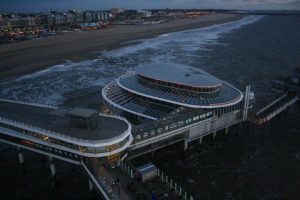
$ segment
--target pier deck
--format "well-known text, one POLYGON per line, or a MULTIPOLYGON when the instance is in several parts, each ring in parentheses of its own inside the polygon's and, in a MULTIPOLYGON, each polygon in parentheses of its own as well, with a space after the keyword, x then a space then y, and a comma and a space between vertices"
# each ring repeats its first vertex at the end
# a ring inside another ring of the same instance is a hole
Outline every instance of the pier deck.
POLYGON ((128 129, 128 124, 116 118, 106 117, 99 116, 98 121, 98 127, 92 130, 80 129, 69 126, 68 118, 64 117, 55 117, 50 114, 53 112, 63 112, 67 109, 58 109, 28 105, 23 104, 0 101, 0 117, 6 118, 12 120, 34 126, 44 129, 49 130, 66 135, 80 139, 89 140, 104 140, 112 138, 122 134, 128 129))

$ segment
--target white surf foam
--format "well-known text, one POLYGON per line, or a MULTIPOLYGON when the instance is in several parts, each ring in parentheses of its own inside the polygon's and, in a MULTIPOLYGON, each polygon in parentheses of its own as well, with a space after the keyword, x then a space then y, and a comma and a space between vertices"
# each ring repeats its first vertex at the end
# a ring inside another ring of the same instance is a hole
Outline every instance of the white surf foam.
POLYGON ((193 51, 199 50, 204 44, 215 42, 222 34, 228 33, 234 30, 255 22, 261 19, 263 16, 250 16, 243 19, 236 21, 211 26, 197 29, 184 31, 165 34, 158 36, 158 37, 146 40, 144 42, 131 46, 125 47, 115 50, 105 52, 105 55, 111 57, 116 57, 127 56, 130 54, 135 53, 142 50, 149 49, 164 48, 164 45, 168 45, 168 43, 178 43, 179 45, 182 43, 191 43, 187 44, 183 47, 184 50, 193 51))

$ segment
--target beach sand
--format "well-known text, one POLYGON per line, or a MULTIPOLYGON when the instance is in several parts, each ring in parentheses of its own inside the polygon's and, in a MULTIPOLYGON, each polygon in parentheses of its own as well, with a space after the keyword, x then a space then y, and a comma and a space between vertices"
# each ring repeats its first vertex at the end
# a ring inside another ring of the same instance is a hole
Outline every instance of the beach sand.
POLYGON ((109 50, 118 48, 127 44, 121 44, 127 41, 145 38, 150 38, 162 34, 172 32, 199 28, 221 23, 223 23, 242 18, 242 16, 229 14, 212 14, 214 15, 204 16, 194 19, 182 19, 172 20, 165 23, 150 25, 126 25, 112 26, 108 28, 89 32, 83 32, 63 35, 45 39, 37 40, 33 40, 16 43, 0 45, 0 79, 5 78, 32 73, 49 67, 58 64, 62 63, 66 60, 77 61, 95 58, 100 50, 109 50))

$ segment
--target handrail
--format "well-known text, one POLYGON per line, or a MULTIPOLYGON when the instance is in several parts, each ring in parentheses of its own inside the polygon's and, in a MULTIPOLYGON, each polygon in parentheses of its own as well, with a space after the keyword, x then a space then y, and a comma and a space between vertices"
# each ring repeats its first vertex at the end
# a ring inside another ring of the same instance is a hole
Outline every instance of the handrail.
POLYGON ((96 186, 100 191, 103 196, 104 196, 105 200, 111 200, 111 199, 108 195, 103 189, 99 183, 91 172, 83 161, 81 161, 81 163, 83 167, 92 180, 96 186))
POLYGON ((259 125, 264 123, 272 119, 273 118, 288 107, 295 103, 299 98, 299 96, 296 96, 290 100, 283 105, 277 108, 276 110, 262 118, 260 118, 254 119, 254 123, 260 124, 259 125))
POLYGON ((35 103, 27 102, 16 100, 8 99, 0 98, 0 102, 4 102, 13 103, 27 105, 39 107, 54 109, 57 109, 58 107, 59 106, 46 104, 35 103))
POLYGON ((152 120, 157 120, 157 118, 147 115, 133 111, 121 106, 117 104, 112 101, 107 97, 108 91, 112 86, 114 84, 116 84, 116 81, 112 81, 112 82, 106 85, 102 90, 102 96, 106 102, 107 102, 111 105, 119 109, 124 110, 130 113, 141 116, 141 117, 148 118, 152 120))
POLYGON ((256 116, 260 114, 272 106, 276 103, 278 102, 287 96, 287 93, 286 93, 280 97, 269 104, 257 112, 256 111, 256 116))

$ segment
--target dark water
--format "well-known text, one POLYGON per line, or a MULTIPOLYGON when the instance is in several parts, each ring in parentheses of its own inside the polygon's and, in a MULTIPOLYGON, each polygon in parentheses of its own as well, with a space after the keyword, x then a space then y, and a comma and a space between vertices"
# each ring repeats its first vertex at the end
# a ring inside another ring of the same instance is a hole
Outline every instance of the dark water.
MULTIPOLYGON (((257 104, 260 108, 274 98, 269 91, 270 81, 277 77, 289 75, 295 67, 300 66, 300 16, 273 16, 259 17, 255 16, 236 22, 190 31, 166 34, 149 40, 144 40, 137 44, 116 50, 102 53, 105 59, 98 59, 77 63, 67 62, 49 69, 5 83, 0 84, 0 96, 37 102, 59 103, 63 101, 62 93, 97 85, 103 85, 127 70, 132 69, 142 63, 166 61, 165 62, 185 63, 201 68, 242 89, 249 83, 256 92, 257 104)), ((140 159, 139 163, 151 160, 173 178, 197 199, 300 199, 300 123, 299 106, 295 105, 285 112, 274 124, 272 128, 266 127, 266 135, 262 144, 262 130, 258 128, 251 134, 246 135, 242 133, 242 129, 232 128, 229 135, 225 140, 223 133, 219 134, 216 141, 205 138, 204 143, 201 147, 195 143, 188 154, 183 154, 183 144, 164 149, 153 158, 149 156, 140 159)), ((82 174, 72 178, 69 166, 61 165, 59 179, 65 184, 69 184, 69 187, 61 187, 57 189, 49 189, 49 174, 47 168, 32 164, 25 180, 21 173, 14 152, 8 147, 1 150, 0 162, 1 182, 0 193, 7 199, 15 199, 22 194, 31 200, 44 194, 49 197, 57 198, 80 199, 91 198, 88 190, 87 181, 82 174)), ((33 163, 39 163, 39 158, 29 153, 26 159, 33 163)))
POLYGON ((270 81, 277 77, 281 77, 288 76, 295 67, 300 67, 300 16, 268 16, 255 23, 250 24, 231 33, 223 36, 219 41, 226 45, 218 45, 212 46, 212 52, 198 52, 208 57, 200 61, 202 68, 223 79, 227 80, 240 88, 242 88, 249 84, 253 86, 258 100, 258 104, 261 105, 268 102, 269 98, 265 98, 272 95, 269 92, 270 81))
MULTIPOLYGON (((245 135, 242 128, 235 127, 231 128, 229 136, 225 138, 224 133, 220 132, 216 140, 207 137, 201 147, 195 141, 192 145, 191 150, 185 154, 182 153, 183 144, 165 149, 163 154, 157 152, 154 158, 150 156, 139 159, 137 163, 145 162, 150 159, 178 182, 197 199, 300 199, 300 122, 299 105, 295 105, 287 111, 281 114, 280 118, 276 118, 272 126, 267 126, 265 130, 265 136, 262 140, 263 131, 261 127, 256 127, 252 134, 245 135)), ((257 106, 261 107, 274 98, 269 89, 270 81, 278 77, 288 76, 295 67, 300 66, 300 16, 270 16, 242 27, 220 37, 217 44, 208 45, 209 50, 199 50, 198 52, 201 58, 193 59, 190 64, 197 66, 219 77, 232 83, 242 89, 249 83, 255 91, 257 100, 257 106)))

